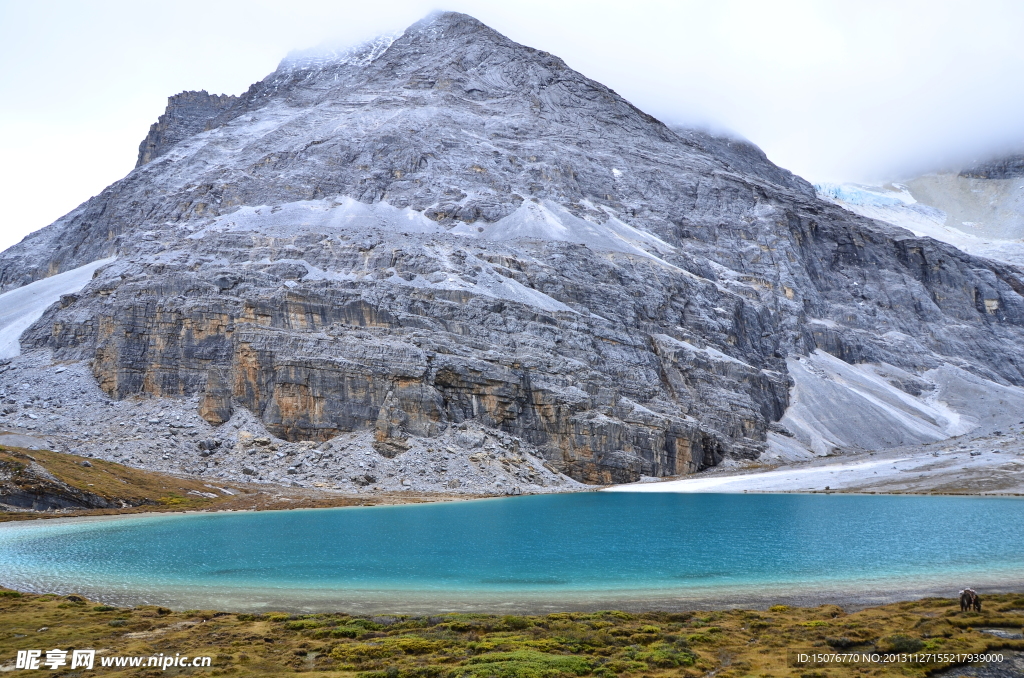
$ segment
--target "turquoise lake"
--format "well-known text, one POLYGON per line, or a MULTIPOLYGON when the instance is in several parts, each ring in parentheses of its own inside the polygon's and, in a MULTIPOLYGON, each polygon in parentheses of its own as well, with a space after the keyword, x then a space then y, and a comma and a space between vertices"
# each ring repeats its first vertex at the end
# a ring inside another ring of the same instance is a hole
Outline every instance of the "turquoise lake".
POLYGON ((22 590, 82 594, 113 603, 154 603, 180 608, 247 610, 326 610, 420 612, 450 610, 522 610, 714 606, 838 602, 870 603, 929 594, 952 596, 964 586, 1024 591, 1024 501, 1019 499, 922 496, 577 493, 418 505, 264 512, 169 514, 107 519, 69 519, 0 524, 0 584, 22 590))

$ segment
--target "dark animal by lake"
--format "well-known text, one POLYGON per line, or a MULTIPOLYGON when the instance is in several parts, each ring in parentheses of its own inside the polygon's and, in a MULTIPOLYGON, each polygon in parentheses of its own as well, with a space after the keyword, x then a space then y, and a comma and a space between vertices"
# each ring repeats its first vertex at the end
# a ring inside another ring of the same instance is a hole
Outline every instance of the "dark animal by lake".
POLYGON ((981 612, 981 602, 980 597, 973 589, 967 588, 960 591, 960 603, 961 611, 965 612, 971 609, 977 612, 981 612))

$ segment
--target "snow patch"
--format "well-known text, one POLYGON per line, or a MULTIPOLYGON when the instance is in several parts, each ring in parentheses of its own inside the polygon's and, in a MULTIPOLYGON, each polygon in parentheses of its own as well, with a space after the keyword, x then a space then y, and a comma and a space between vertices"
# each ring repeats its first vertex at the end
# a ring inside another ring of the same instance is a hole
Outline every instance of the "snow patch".
POLYGON ((451 229, 450 233, 476 238, 498 241, 530 239, 571 242, 585 245, 593 250, 615 251, 649 258, 675 270, 679 270, 650 251, 670 253, 674 251, 674 247, 653 235, 628 225, 609 213, 605 223, 599 223, 578 217, 556 203, 547 200, 539 202, 526 201, 513 213, 491 224, 460 224, 451 229))
POLYGON ((382 35, 353 47, 337 49, 333 48, 319 47, 307 50, 291 52, 282 62, 278 70, 289 71, 320 69, 329 66, 342 66, 346 65, 365 66, 370 64, 384 54, 401 34, 401 31, 382 35))
POLYGON ((649 484, 633 484, 616 486, 603 490, 614 492, 658 492, 697 493, 718 492, 722 493, 745 492, 774 492, 819 490, 827 486, 835 488, 840 486, 840 480, 862 479, 877 469, 891 469, 894 459, 879 459, 850 464, 781 469, 758 473, 699 477, 649 484))
POLYGON ((551 312, 566 312, 576 314, 579 313, 567 305, 537 290, 528 287, 513 279, 503 277, 482 266, 481 272, 477 273, 475 280, 468 280, 453 272, 446 273, 443 279, 436 281, 430 280, 418 275, 410 281, 394 274, 388 281, 396 284, 427 289, 460 291, 523 304, 551 312))
POLYGON ((273 206, 245 206, 229 214, 216 217, 210 224, 190 235, 190 239, 200 239, 211 233, 247 231, 253 231, 269 235, 292 235, 304 230, 321 229, 352 231, 363 233, 374 230, 403 233, 443 233, 444 229, 418 211, 408 208, 397 208, 384 201, 373 204, 366 204, 349 197, 341 197, 331 200, 300 201, 273 206))
MULTIPOLYGON (((888 365, 852 365, 819 350, 807 357, 787 359, 788 370, 794 381, 789 406, 780 422, 801 446, 817 455, 826 455, 838 448, 880 449, 938 441, 967 432, 972 426, 947 407, 907 393, 895 385, 900 378, 914 380, 913 376, 888 365)), ((790 458, 793 452, 790 444, 776 452, 780 458, 790 458)), ((774 456, 770 448, 768 458, 774 456)))
POLYGON ((72 270, 42 279, 0 295, 0 360, 20 355, 20 337, 32 324, 40 318, 48 307, 59 300, 62 295, 78 292, 91 280, 94 272, 99 268, 114 261, 115 256, 90 263, 72 270))
POLYGON ((1024 410, 1024 389, 999 384, 949 365, 916 376, 886 363, 852 365, 819 350, 807 357, 787 359, 788 371, 794 381, 789 406, 779 423, 794 437, 772 433, 768 435, 769 449, 761 459, 768 461, 791 461, 830 454, 837 450, 876 450, 941 441, 980 429, 984 432, 1006 427, 1020 419, 1016 414, 1024 410))

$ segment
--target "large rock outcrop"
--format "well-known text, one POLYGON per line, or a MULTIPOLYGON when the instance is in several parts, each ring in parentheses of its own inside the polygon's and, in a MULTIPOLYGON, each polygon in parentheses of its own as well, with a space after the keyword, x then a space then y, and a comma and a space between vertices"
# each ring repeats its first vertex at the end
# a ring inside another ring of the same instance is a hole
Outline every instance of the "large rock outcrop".
POLYGON ((960 177, 996 180, 1009 179, 1016 179, 1024 176, 1024 155, 1018 154, 1003 157, 975 164, 959 173, 960 177))
POLYGON ((728 456, 756 458, 788 404, 787 357, 823 350, 848 362, 883 361, 912 373, 949 364, 1001 383, 1024 384, 1024 281, 1018 268, 968 256, 948 245, 855 215, 818 199, 808 183, 773 165, 753 145, 666 126, 549 54, 516 44, 464 14, 443 13, 347 55, 289 60, 237 99, 220 98, 180 125, 172 115, 147 141, 154 151, 132 173, 54 224, 0 255, 0 287, 9 288, 110 255, 119 257, 78 295, 55 306, 22 338, 27 346, 51 348, 61 358, 89 358, 101 386, 115 398, 141 393, 165 397, 202 394, 200 412, 213 424, 226 420, 236 406, 249 409, 283 438, 321 440, 349 430, 372 429, 382 453, 399 454, 407 436, 432 436, 467 418, 521 437, 540 448, 553 466, 588 482, 614 482, 700 470, 728 456))
POLYGON ((209 128, 212 121, 235 102, 236 97, 229 95, 212 95, 201 89, 201 91, 188 91, 169 97, 166 111, 151 127, 149 133, 141 143, 136 168, 158 158, 179 142, 209 128))

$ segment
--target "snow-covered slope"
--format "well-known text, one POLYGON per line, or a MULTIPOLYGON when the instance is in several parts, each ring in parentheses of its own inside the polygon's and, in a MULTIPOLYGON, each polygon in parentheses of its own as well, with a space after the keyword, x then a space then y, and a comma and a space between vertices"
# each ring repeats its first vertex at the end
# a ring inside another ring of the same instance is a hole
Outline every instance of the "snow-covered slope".
POLYGON ((23 332, 42 316, 45 310, 52 304, 58 301, 62 295, 72 294, 82 289, 92 278, 94 272, 99 268, 113 261, 113 257, 93 262, 72 270, 43 279, 0 295, 0 359, 13 357, 20 354, 19 339, 23 332))
POLYGON ((907 188, 918 201, 942 210, 947 216, 946 224, 983 239, 1014 240, 1024 238, 1024 177, 988 178, 969 175, 970 169, 962 173, 935 173, 923 175, 905 182, 907 188))
POLYGON ((852 365, 819 350, 808 356, 789 358, 787 365, 794 382, 789 406, 780 422, 782 430, 791 435, 775 432, 769 434, 770 449, 763 459, 775 461, 788 461, 840 451, 873 450, 931 443, 972 432, 985 433, 1014 424, 1024 410, 1024 389, 999 384, 949 365, 927 371, 919 376, 883 363, 865 363, 852 365))
MULTIPOLYGON (((647 250, 651 249, 672 253, 675 248, 654 235, 628 225, 609 213, 604 222, 577 217, 563 207, 549 200, 539 201, 526 201, 513 213, 492 224, 461 224, 452 229, 452 233, 498 241, 529 239, 569 242, 586 245, 593 250, 619 252, 644 256, 665 263, 647 250)), ((583 201, 585 206, 595 211, 592 205, 583 201)))
POLYGON ((287 238, 308 232, 333 231, 346 231, 354 233, 378 232, 396 234, 421 233, 443 233, 444 229, 418 211, 409 208, 399 209, 384 201, 368 205, 348 197, 341 196, 335 199, 298 201, 275 205, 244 206, 229 214, 217 217, 189 236, 193 241, 211 234, 238 232, 249 232, 269 236, 287 238))
MULTIPOLYGON (((982 198, 969 191, 980 190, 962 186, 963 182, 984 183, 992 180, 965 179, 954 175, 930 175, 913 181, 914 189, 902 184, 890 184, 886 187, 851 184, 816 184, 815 188, 820 197, 862 216, 886 222, 909 230, 917 235, 931 237, 950 244, 968 253, 1016 265, 1024 265, 1024 214, 1019 215, 1021 224, 999 221, 1003 217, 1009 218, 1013 211, 990 208, 990 217, 986 222, 957 220, 961 217, 983 213, 982 198), (927 194, 931 202, 927 205, 917 200, 920 191, 927 194), (939 186, 948 183, 949 194, 943 197, 939 186), (956 218, 933 204, 955 210, 956 218), (972 200, 964 199, 964 195, 971 196, 972 200)), ((997 189, 990 187, 985 190, 987 196, 997 189)))
POLYGON ((787 465, 766 471, 733 469, 662 482, 651 482, 614 486, 605 491, 628 492, 724 493, 759 492, 804 492, 939 493, 1024 494, 1024 477, 1020 472, 1024 464, 1024 453, 1014 434, 1005 434, 965 441, 957 440, 930 444, 920 448, 864 453, 850 457, 823 459, 787 465))

